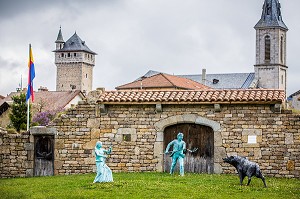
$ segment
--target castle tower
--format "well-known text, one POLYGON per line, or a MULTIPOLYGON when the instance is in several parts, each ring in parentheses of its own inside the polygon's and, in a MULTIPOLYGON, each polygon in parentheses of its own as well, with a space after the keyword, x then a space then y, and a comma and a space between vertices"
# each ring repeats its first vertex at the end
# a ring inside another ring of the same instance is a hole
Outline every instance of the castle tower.
POLYGON ((57 40, 55 41, 56 45, 55 55, 55 63, 57 67, 56 88, 57 91, 61 91, 80 90, 84 93, 88 94, 87 93, 92 90, 93 72, 93 68, 95 64, 95 57, 96 53, 90 50, 86 44, 80 38, 75 32, 73 36, 65 42, 64 41, 62 35, 61 28, 58 34, 57 40))
POLYGON ((286 33, 288 29, 282 19, 280 2, 277 0, 265 0, 263 7, 262 15, 260 21, 255 25, 256 35, 256 65, 254 66, 255 70, 255 77, 258 82, 258 87, 263 88, 281 89, 286 91, 286 79, 287 75, 286 54, 286 33))

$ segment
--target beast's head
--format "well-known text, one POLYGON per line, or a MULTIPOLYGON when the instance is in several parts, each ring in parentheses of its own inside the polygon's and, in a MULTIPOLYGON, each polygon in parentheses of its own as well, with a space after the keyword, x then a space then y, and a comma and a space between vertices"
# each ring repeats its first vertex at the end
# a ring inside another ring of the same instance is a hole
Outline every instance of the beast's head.
POLYGON ((228 156, 230 157, 223 158, 223 161, 232 165, 236 165, 237 161, 237 157, 235 156, 228 156))

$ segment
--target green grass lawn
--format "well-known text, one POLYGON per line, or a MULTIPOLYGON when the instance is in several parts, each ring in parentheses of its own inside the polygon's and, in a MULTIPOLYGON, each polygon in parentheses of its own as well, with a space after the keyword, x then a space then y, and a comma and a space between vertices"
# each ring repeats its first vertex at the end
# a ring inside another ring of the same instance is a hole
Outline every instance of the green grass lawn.
MULTIPOLYGON (((85 198, 170 198, 178 199, 182 198, 187 199, 193 198, 234 199, 236 198, 241 199, 260 199, 258 198, 266 199, 270 198, 273 199, 280 198, 287 199, 300 198, 300 179, 272 178, 267 176, 266 181, 269 188, 264 188, 261 179, 253 177, 250 186, 240 186, 238 176, 236 175, 219 175, 215 174, 211 175, 203 174, 187 174, 183 177, 175 175, 171 176, 166 173, 113 173, 114 183, 102 183, 92 184, 95 174, 86 174, 62 176, 22 178, 0 179, 0 198, 85 198)), ((247 178, 244 182, 246 185, 247 178)))

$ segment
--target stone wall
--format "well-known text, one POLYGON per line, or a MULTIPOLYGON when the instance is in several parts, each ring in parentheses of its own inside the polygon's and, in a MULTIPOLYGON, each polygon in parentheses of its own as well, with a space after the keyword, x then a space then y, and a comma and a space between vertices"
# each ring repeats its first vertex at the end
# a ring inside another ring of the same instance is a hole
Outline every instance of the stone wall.
MULTIPOLYGON (((54 149, 54 175, 66 174, 89 173, 95 171, 95 164, 93 152, 96 141, 101 140, 106 148, 113 144, 113 153, 108 157, 107 165, 115 172, 163 171, 163 132, 165 127, 179 123, 192 123, 210 126, 214 131, 214 173, 235 173, 234 168, 222 162, 222 158, 231 155, 238 155, 245 156, 259 164, 264 174, 268 176, 287 177, 300 177, 300 115, 288 113, 274 113, 274 105, 251 105, 247 104, 221 105, 220 109, 212 104, 201 105, 183 104, 165 105, 147 104, 128 105, 116 104, 107 105, 95 104, 81 103, 75 108, 69 110, 67 114, 55 120, 52 126, 56 128, 54 149), (257 143, 248 143, 254 136, 257 143)), ((28 135, 10 135, 1 132, 0 142, 2 163, 0 167, 2 176, 26 176, 33 164, 25 144, 31 141, 28 135)))
POLYGON ((30 151, 30 145, 28 145, 29 141, 29 133, 25 132, 21 134, 9 133, 5 130, 0 128, 0 178, 14 177, 18 176, 19 177, 31 176, 33 174, 29 172, 33 169, 33 159, 31 158, 33 154, 30 151))
POLYGON ((158 110, 156 105, 96 105, 80 104, 77 109, 72 110, 61 119, 52 124, 57 128, 59 135, 56 139, 56 163, 55 174, 91 172, 94 168, 94 158, 91 154, 96 141, 101 140, 106 147, 113 145, 113 153, 109 158, 107 162, 114 172, 125 171, 162 171, 162 142, 163 136, 159 125, 162 120, 167 121, 169 125, 180 123, 197 123, 198 118, 209 121, 204 125, 210 125, 209 120, 220 125, 220 129, 215 131, 215 173, 226 173, 235 172, 231 166, 223 163, 221 158, 227 155, 241 155, 259 163, 264 174, 272 176, 299 177, 300 165, 300 130, 300 116, 289 113, 274 113, 272 105, 221 105, 221 111, 216 111, 213 105, 162 105, 162 110, 158 110), (253 144, 248 143, 248 135, 256 137, 257 143, 253 144), (124 135, 130 135, 131 141, 124 141, 124 135))

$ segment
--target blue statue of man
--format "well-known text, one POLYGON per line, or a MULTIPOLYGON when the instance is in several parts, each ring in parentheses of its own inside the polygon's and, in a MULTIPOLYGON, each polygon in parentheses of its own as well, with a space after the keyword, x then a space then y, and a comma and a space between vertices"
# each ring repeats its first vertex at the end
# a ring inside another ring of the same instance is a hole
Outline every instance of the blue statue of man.
POLYGON ((177 136, 177 139, 174 140, 169 143, 166 148, 165 153, 169 153, 169 149, 173 144, 173 150, 170 156, 172 157, 172 163, 170 171, 170 174, 174 174, 173 173, 178 159, 180 166, 180 175, 183 176, 184 176, 184 161, 183 161, 185 156, 184 152, 186 149, 186 144, 183 140, 183 133, 179 132, 177 136))
POLYGON ((95 158, 97 170, 97 174, 95 178, 93 183, 100 182, 113 182, 112 172, 110 168, 105 164, 105 162, 107 155, 104 154, 110 154, 112 151, 112 147, 111 147, 107 150, 103 149, 102 147, 102 143, 101 141, 97 141, 95 148, 95 158))

